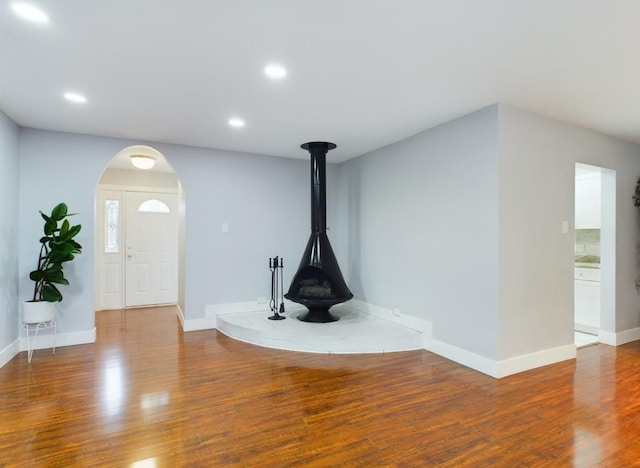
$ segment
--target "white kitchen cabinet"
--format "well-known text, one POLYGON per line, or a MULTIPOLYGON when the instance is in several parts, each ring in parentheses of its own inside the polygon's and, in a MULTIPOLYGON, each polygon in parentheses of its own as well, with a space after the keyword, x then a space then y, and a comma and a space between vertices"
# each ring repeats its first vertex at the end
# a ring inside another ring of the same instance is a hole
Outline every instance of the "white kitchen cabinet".
POLYGON ((591 333, 596 333, 600 328, 601 294, 600 269, 584 268, 576 268, 574 304, 575 324, 575 330, 591 333))

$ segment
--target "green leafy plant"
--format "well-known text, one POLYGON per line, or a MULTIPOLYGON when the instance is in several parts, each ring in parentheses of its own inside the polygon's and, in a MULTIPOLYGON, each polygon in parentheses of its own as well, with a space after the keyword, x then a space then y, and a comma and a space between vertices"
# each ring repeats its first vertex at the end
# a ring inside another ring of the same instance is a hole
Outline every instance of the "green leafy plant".
POLYGON ((82 246, 73 239, 81 231, 81 225, 72 225, 67 218, 74 215, 69 213, 66 203, 60 203, 54 207, 49 216, 40 211, 41 216, 45 220, 44 229, 44 236, 40 238, 41 245, 37 269, 30 273, 30 279, 35 281, 33 301, 39 301, 58 302, 62 300, 63 296, 56 285, 69 285, 68 281, 64 276, 63 263, 73 260, 75 255, 81 253, 82 246))

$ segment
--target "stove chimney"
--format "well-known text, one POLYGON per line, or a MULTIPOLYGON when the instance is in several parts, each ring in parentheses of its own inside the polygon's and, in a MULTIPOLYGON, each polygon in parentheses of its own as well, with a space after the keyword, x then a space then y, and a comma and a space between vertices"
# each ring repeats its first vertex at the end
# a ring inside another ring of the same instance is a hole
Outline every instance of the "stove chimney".
POLYGON ((309 142, 300 146, 304 149, 308 150, 311 156, 311 234, 296 274, 285 297, 308 308, 308 312, 298 317, 300 321, 322 323, 337 321, 339 318, 329 312, 329 308, 336 304, 348 301, 353 296, 345 282, 326 233, 326 153, 330 150, 336 148, 336 144, 325 142, 309 142))

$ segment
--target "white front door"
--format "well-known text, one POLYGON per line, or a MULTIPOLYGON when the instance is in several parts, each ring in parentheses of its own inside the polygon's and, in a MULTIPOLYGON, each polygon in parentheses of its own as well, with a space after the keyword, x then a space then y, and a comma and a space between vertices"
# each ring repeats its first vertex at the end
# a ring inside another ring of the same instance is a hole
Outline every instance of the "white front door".
POLYGON ((178 230, 177 195, 169 193, 126 192, 125 201, 126 208, 125 291, 125 307, 173 303, 178 302, 178 230))

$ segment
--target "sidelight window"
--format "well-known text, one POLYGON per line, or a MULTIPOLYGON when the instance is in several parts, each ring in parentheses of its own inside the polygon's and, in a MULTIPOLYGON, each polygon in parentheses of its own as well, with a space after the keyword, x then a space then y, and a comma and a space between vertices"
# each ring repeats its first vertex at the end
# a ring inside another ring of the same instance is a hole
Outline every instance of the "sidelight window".
POLYGON ((119 253, 119 200, 106 200, 105 205, 105 211, 106 215, 105 224, 105 253, 119 253))

